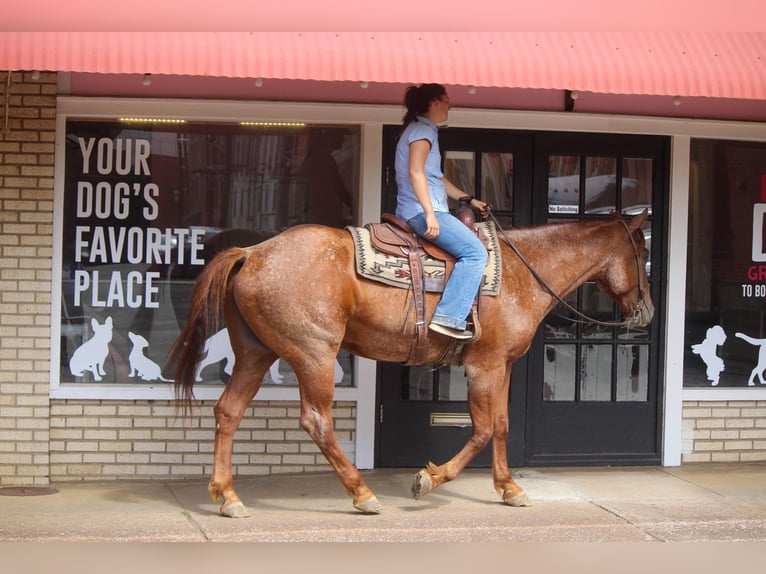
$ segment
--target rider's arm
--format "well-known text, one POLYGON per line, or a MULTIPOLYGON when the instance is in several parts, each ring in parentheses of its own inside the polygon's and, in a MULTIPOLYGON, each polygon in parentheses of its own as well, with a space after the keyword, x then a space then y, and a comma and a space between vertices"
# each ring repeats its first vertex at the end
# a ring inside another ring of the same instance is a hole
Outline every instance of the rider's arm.
POLYGON ((425 170, 426 159, 431 145, 429 141, 424 139, 414 141, 410 144, 409 165, 409 176, 412 187, 416 197, 421 205, 424 211, 427 228, 425 234, 425 238, 432 239, 438 236, 439 232, 439 225, 434 213, 433 205, 430 197, 425 170))

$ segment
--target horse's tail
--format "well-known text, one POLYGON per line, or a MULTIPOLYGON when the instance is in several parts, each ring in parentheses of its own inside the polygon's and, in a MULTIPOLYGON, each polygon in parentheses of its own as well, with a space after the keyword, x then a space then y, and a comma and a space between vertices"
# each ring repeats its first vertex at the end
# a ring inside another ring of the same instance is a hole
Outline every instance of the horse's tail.
POLYGON ((194 397, 193 390, 197 366, 202 359, 206 342, 210 334, 217 332, 221 323, 224 300, 233 271, 248 254, 248 249, 235 247, 219 253, 203 270, 195 282, 191 296, 189 313, 186 324, 170 350, 168 364, 171 368, 175 363, 174 390, 177 405, 182 405, 184 415, 189 414, 194 397))

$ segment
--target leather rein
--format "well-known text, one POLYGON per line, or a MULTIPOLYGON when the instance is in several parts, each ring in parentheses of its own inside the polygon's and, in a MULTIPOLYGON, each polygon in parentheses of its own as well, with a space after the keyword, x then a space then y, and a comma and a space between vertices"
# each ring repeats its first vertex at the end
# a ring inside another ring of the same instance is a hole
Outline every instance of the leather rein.
POLYGON ((566 308, 582 319, 582 321, 558 314, 555 314, 574 323, 591 323, 603 326, 614 327, 637 325, 641 315, 641 308, 644 304, 644 292, 641 286, 640 273, 640 257, 637 246, 628 225, 623 219, 618 219, 625 229, 634 251, 637 269, 638 286, 639 296, 633 307, 630 317, 622 321, 602 321, 589 316, 578 310, 568 303, 547 284, 545 280, 541 277, 508 236, 491 211, 488 208, 489 215, 502 237, 528 269, 533 276, 547 292, 566 308))

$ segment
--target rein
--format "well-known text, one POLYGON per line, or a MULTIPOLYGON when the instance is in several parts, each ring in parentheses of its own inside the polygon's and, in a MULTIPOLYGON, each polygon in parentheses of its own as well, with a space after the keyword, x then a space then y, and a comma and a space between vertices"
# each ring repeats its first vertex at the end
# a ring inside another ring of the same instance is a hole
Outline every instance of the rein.
POLYGON ((633 248, 636 260, 639 297, 634 305, 630 318, 620 321, 602 321, 589 316, 581 312, 568 303, 548 285, 519 250, 496 219, 492 211, 488 209, 489 215, 502 237, 528 269, 533 276, 544 289, 559 302, 582 320, 575 319, 558 314, 557 315, 574 323, 591 323, 603 326, 611 327, 630 326, 638 323, 640 319, 641 307, 644 303, 644 292, 641 286, 640 277, 640 258, 637 247, 630 230, 624 220, 619 220, 625 229, 633 248))

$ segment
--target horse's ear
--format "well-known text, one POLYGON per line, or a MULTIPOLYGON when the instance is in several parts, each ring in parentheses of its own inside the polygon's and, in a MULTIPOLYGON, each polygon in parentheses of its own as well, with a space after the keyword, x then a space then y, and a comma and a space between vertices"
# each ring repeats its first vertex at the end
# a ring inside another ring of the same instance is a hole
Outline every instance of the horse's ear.
POLYGON ((648 208, 645 208, 641 213, 636 216, 630 221, 629 226, 632 231, 638 230, 646 220, 648 216, 648 208))

